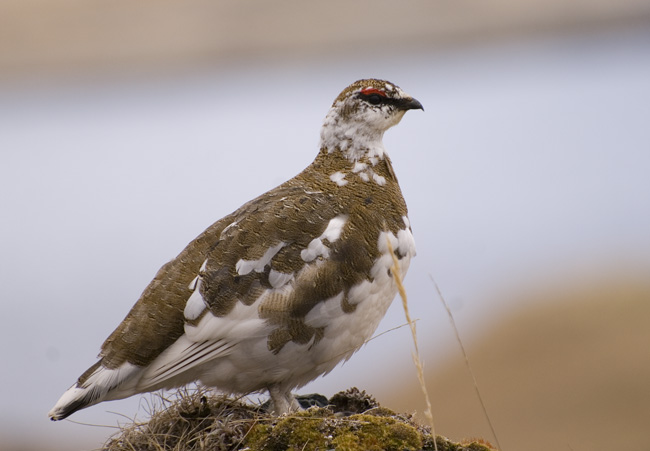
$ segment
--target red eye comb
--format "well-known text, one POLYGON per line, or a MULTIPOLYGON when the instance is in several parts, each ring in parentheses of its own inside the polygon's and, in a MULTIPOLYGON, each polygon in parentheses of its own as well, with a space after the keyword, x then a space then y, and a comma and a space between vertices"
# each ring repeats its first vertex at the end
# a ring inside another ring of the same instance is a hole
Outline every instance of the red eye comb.
POLYGON ((368 87, 361 90, 361 93, 365 95, 377 94, 382 96, 385 97, 386 97, 386 93, 383 91, 372 87, 368 87))

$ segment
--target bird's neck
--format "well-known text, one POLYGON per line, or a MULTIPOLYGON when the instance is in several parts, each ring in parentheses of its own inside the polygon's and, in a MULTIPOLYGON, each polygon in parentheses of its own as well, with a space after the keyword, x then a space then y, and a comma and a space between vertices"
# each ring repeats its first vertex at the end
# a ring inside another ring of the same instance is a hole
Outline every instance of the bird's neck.
POLYGON ((355 189, 362 185, 383 187, 389 184, 397 183, 390 160, 382 145, 380 149, 361 149, 360 155, 352 158, 338 147, 332 148, 321 147, 319 154, 312 164, 307 168, 304 175, 311 174, 309 177, 327 185, 331 184, 340 188, 345 187, 355 189))
POLYGON ((329 153, 340 153, 351 163, 363 162, 367 160, 375 165, 377 161, 383 159, 385 155, 385 149, 383 143, 383 138, 384 130, 379 130, 373 127, 369 127, 363 120, 355 120, 342 117, 339 111, 333 108, 326 117, 321 130, 320 148, 325 150, 329 153))

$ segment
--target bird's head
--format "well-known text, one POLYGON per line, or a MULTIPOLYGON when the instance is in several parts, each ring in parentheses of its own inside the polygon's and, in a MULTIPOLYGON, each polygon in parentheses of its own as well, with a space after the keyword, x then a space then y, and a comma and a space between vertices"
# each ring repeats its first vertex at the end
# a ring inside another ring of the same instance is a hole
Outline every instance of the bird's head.
POLYGON ((407 110, 414 109, 423 109, 421 103, 401 90, 398 86, 385 80, 369 79, 364 79, 355 82, 342 91, 336 99, 326 117, 321 133, 321 148, 325 148, 329 153, 338 150, 343 151, 351 160, 356 160, 369 153, 383 156, 382 136, 385 131, 399 122, 407 110))

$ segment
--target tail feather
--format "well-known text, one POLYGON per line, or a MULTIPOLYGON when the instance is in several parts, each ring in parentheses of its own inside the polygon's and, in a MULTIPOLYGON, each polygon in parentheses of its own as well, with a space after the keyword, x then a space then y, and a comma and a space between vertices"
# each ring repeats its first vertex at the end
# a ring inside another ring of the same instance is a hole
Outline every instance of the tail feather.
POLYGON ((143 370, 139 367, 126 363, 115 369, 105 368, 99 361, 88 369, 79 379, 76 384, 69 388, 60 398, 48 414, 51 420, 55 421, 64 419, 77 411, 106 400, 119 399, 135 394, 133 388, 137 379, 136 375, 143 370))

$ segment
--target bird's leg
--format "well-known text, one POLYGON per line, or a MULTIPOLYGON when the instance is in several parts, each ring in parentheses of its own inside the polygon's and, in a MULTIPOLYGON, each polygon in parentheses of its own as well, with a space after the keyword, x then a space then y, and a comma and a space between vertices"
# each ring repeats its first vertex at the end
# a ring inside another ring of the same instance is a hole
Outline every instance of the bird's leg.
POLYGON ((291 393, 290 388, 289 390, 277 385, 275 385, 268 388, 272 406, 272 410, 277 416, 291 413, 289 412, 300 410, 300 405, 291 393))

